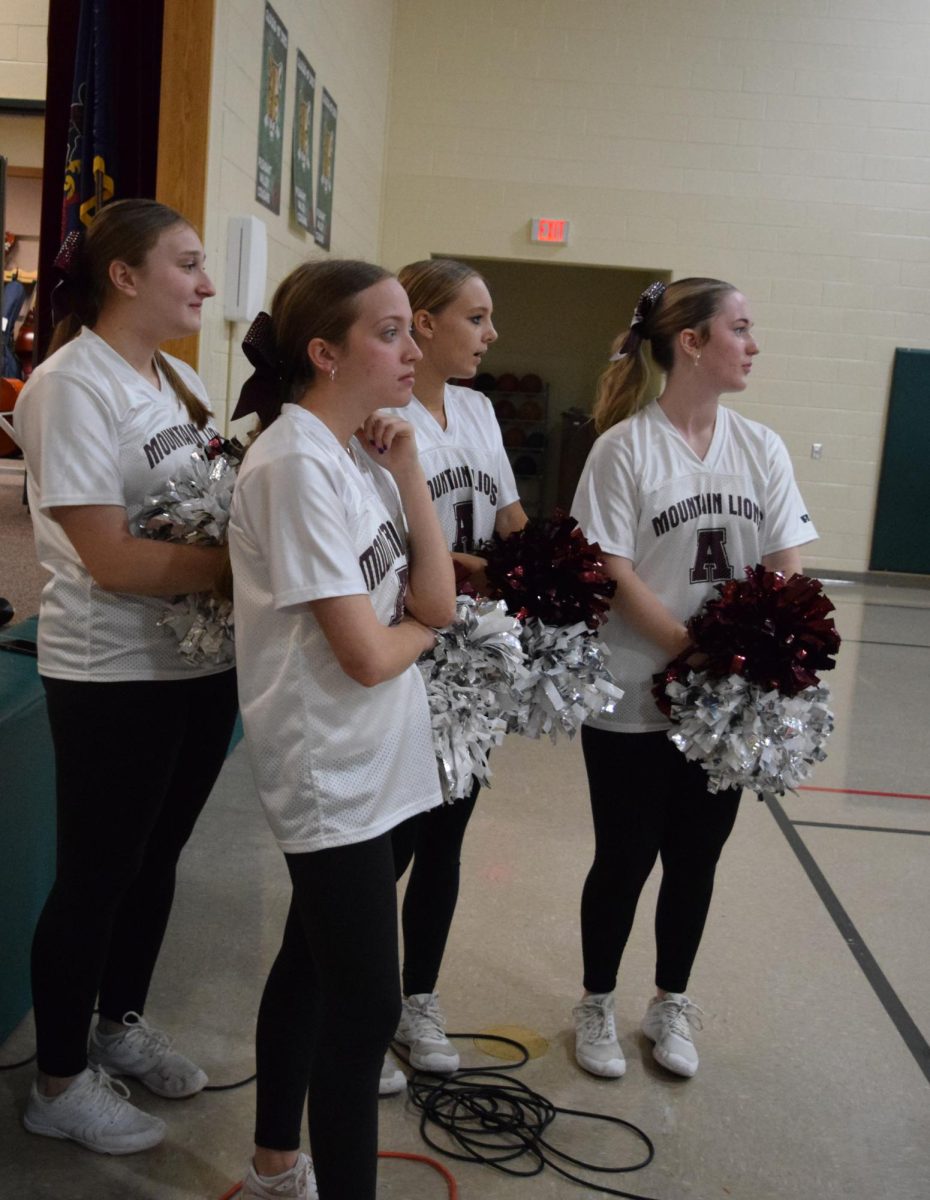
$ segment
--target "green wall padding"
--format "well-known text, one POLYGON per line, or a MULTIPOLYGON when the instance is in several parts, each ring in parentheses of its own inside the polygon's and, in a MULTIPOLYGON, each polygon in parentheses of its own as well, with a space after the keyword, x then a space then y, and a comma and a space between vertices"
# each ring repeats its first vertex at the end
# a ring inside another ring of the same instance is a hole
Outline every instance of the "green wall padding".
POLYGON ((930 575, 930 351, 898 348, 895 356, 870 565, 870 569, 930 575))

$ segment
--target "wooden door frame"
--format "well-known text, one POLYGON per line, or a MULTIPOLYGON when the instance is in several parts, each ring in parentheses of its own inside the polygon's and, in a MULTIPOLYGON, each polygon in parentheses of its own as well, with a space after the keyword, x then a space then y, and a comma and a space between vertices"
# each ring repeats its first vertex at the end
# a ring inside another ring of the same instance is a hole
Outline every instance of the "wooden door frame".
MULTIPOLYGON (((212 82, 213 43, 216 0, 164 0, 156 192, 157 199, 182 213, 202 235, 205 221, 212 82)), ((168 344, 170 352, 198 369, 199 335, 192 335, 168 344)))

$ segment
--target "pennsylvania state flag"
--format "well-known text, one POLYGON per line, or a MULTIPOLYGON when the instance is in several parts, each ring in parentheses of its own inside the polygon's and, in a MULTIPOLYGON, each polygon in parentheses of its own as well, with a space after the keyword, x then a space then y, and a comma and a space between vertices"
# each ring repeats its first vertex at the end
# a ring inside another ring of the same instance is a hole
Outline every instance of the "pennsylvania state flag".
POLYGON ((114 197, 110 61, 111 0, 81 0, 65 170, 61 238, 89 224, 98 209, 114 197))

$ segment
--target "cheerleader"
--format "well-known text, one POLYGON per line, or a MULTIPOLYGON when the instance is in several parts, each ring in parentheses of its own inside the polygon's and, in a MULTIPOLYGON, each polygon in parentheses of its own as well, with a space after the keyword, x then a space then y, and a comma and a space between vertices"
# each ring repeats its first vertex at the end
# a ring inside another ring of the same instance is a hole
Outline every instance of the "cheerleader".
MULTIPOLYGON (((492 300, 486 283, 474 269, 456 261, 436 259, 405 266, 397 275, 408 295, 413 315, 413 335, 422 357, 416 368, 415 396, 405 413, 415 429, 429 491, 460 579, 470 578, 480 592, 485 562, 474 549, 496 532, 505 536, 524 527, 526 520, 493 408, 485 395, 448 380, 474 378, 484 355, 498 337, 492 321, 492 300)), ((398 879, 412 865, 402 909, 404 951, 402 981, 403 1007, 395 1039, 408 1048, 410 1064, 416 1069, 447 1073, 457 1070, 460 1058, 445 1034, 445 1021, 435 988, 458 897, 461 845, 480 788, 477 781, 468 796, 412 819, 393 832, 398 879)), ((404 1088, 404 1076, 389 1058, 382 1074, 382 1095, 404 1088)))
POLYGON ((16 405, 16 428, 25 456, 38 557, 51 576, 42 593, 38 627, 38 668, 46 693, 56 764, 58 832, 57 875, 35 931, 31 968, 39 1067, 23 1119, 28 1130, 105 1153, 126 1154, 156 1145, 165 1136, 165 1122, 134 1107, 117 1075, 134 1077, 159 1096, 182 1099, 204 1088, 207 1076, 141 1015, 173 900, 176 863, 225 759, 237 707, 235 675, 228 667, 192 666, 179 655, 174 634, 159 625, 165 596, 210 591, 227 563, 225 549, 172 544, 133 537, 132 520, 201 446, 217 435, 203 385, 190 367, 158 350, 162 341, 199 332, 203 302, 214 295, 199 236, 179 214, 151 200, 124 200, 104 207, 81 237, 72 235, 58 263, 64 273, 64 300, 72 311, 56 328, 50 356, 33 372, 16 405), (87 1041, 94 1006, 100 1018, 87 1041))
POLYGON ((701 763, 688 761, 667 737, 668 726, 651 697, 652 676, 690 644, 685 623, 723 581, 742 577, 744 566, 760 563, 789 576, 800 570, 799 547, 817 537, 795 483, 787 450, 774 432, 720 405, 720 395, 744 391, 758 350, 748 300, 730 284, 710 279, 693 278, 647 288, 601 379, 593 416, 600 435, 581 474, 572 510, 588 540, 599 542, 617 588, 608 621, 601 629, 625 695, 613 715, 589 719, 581 733, 595 832, 595 858, 582 892, 581 919, 585 995, 574 1010, 577 1062, 593 1075, 617 1077, 626 1067, 615 1029, 614 995, 617 973, 641 890, 659 855, 663 865, 656 914, 656 990, 641 1025, 661 1066, 679 1075, 693 1077, 699 1062, 692 1035, 700 1011, 685 993, 711 899, 716 863, 736 819, 739 789, 709 793, 701 763), (646 342, 666 381, 659 399, 647 399, 646 342))
POLYGON ((243 1185, 243 1200, 312 1196, 374 1200, 376 1179, 378 1074, 400 1010, 392 829, 441 802, 425 688, 415 660, 435 643, 432 628, 454 617, 454 571, 417 456, 414 428, 395 414, 409 403, 419 351, 410 334, 411 311, 404 290, 390 274, 366 263, 332 260, 301 265, 278 286, 269 318, 262 314, 247 337, 248 353, 257 367, 235 415, 258 410, 263 431, 247 452, 235 490, 230 522, 241 702, 245 734, 263 807, 283 853, 292 884, 292 900, 281 947, 264 990, 257 1026, 257 1110, 254 1157, 243 1185), (310 1158, 299 1150, 302 1119, 309 1097, 310 1158), (368 473, 373 459, 391 483, 379 496, 368 473))

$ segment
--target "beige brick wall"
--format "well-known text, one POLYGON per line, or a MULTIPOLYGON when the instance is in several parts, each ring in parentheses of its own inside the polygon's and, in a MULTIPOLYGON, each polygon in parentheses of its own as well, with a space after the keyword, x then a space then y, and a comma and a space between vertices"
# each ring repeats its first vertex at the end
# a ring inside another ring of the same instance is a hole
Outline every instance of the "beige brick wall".
POLYGON ((40 100, 45 97, 47 47, 46 32, 48 13, 48 0, 0 0, 0 97, 7 98, 40 100))
POLYGON ((306 232, 291 222, 289 209, 291 144, 297 48, 302 51, 318 75, 313 141, 314 187, 318 162, 321 91, 325 86, 338 105, 331 255, 376 259, 379 249, 386 127, 394 8, 392 0, 278 0, 272 5, 288 31, 281 213, 277 216, 254 200, 264 3, 259 0, 217 0, 205 241, 209 268, 220 293, 205 311, 199 368, 221 417, 224 413, 228 380, 232 407, 249 369, 238 347, 247 326, 231 326, 222 316, 227 224, 231 216, 255 214, 267 224, 269 245, 266 304, 279 280, 300 260, 326 255, 306 232))
POLYGON ((752 300, 762 350, 750 389, 737 402, 741 411, 772 426, 785 438, 821 537, 808 558, 820 568, 862 570, 868 559, 892 356, 896 345, 930 348, 930 4, 923 0, 481 0, 397 0, 382 256, 391 267, 432 252, 670 270, 674 276, 712 274, 733 280, 752 300), (573 239, 567 248, 534 248, 527 239, 528 220, 540 215, 570 218, 573 239), (814 441, 825 445, 821 461, 809 458, 814 441))

